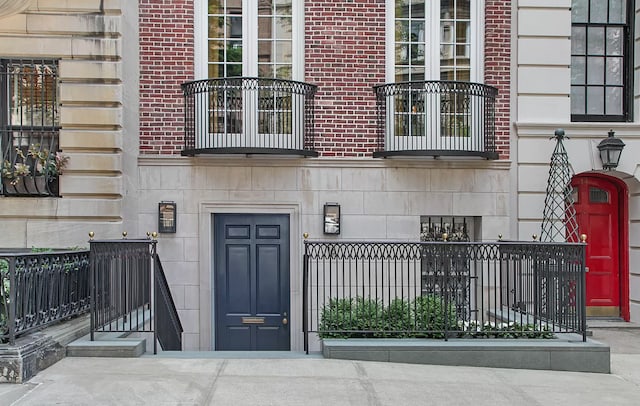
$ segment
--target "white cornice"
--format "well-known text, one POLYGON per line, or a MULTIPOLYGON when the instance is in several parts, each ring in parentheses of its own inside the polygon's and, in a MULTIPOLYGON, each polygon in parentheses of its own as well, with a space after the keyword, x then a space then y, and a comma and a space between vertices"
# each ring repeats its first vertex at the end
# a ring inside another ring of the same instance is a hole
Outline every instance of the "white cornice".
POLYGON ((192 158, 188 157, 153 155, 155 156, 138 156, 138 165, 143 166, 232 166, 255 167, 261 166, 272 167, 314 167, 337 168, 406 168, 439 169, 478 169, 507 170, 511 168, 511 160, 482 160, 470 159, 466 160, 440 159, 385 159, 363 158, 287 158, 268 156, 239 157, 235 156, 204 156, 192 158))
POLYGON ((637 137, 640 132, 640 123, 634 122, 629 123, 609 122, 588 122, 570 123, 566 122, 562 123, 518 122, 514 124, 518 133, 518 137, 544 137, 549 138, 553 137, 554 130, 558 128, 564 129, 566 134, 570 139, 572 136, 583 138, 603 138, 607 136, 607 132, 611 129, 615 130, 616 136, 633 137, 637 137))

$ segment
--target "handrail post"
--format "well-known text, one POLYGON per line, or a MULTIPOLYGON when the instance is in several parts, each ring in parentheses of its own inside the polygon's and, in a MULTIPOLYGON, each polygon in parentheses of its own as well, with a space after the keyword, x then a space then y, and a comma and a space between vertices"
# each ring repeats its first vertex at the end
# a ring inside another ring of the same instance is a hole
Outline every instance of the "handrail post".
POLYGON ((16 269, 16 258, 12 256, 8 261, 9 265, 9 272, 10 284, 9 295, 10 299, 9 306, 8 322, 9 328, 9 341, 11 345, 15 345, 16 330, 15 326, 16 318, 16 269))
POLYGON ((153 341, 154 355, 157 354, 158 330, 157 317, 158 319, 158 301, 157 296, 158 294, 153 287, 155 284, 156 277, 155 273, 157 272, 155 260, 156 260, 156 242, 155 240, 150 243, 151 254, 150 261, 150 268, 151 272, 150 275, 151 279, 148 284, 148 288, 150 292, 149 298, 153 300, 153 341))
POLYGON ((580 287, 580 306, 579 306, 581 313, 581 326, 583 339, 583 343, 587 341, 587 336, 586 295, 586 246, 587 248, 586 237, 583 241, 582 252, 582 262, 580 272, 581 273, 580 280, 581 280, 580 287))
POLYGON ((444 272, 445 272, 443 285, 444 289, 444 314, 442 315, 444 319, 444 340, 448 342, 449 330, 450 329, 449 322, 450 315, 449 312, 449 308, 451 300, 450 295, 451 295, 450 288, 452 275, 451 277, 451 273, 452 263, 454 259, 453 256, 454 253, 451 245, 447 241, 445 236, 444 238, 443 244, 444 254, 444 272))
POLYGON ((308 323, 308 278, 309 266, 308 245, 307 241, 304 241, 303 269, 303 309, 303 323, 304 345, 304 350, 308 356, 309 353, 308 330, 309 330, 308 323))
POLYGON ((97 266, 97 260, 94 249, 91 249, 92 241, 90 241, 89 266, 89 291, 90 313, 90 341, 94 341, 95 319, 96 304, 95 303, 96 299, 96 295, 95 278, 94 273, 97 266))

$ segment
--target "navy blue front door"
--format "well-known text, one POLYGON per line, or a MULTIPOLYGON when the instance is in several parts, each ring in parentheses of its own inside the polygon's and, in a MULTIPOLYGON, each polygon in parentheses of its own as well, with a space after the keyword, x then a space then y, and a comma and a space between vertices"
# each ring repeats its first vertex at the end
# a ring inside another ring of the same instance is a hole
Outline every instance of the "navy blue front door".
POLYGON ((215 214, 214 219, 214 242, 215 346, 215 350, 290 350, 289 239, 289 216, 277 214, 215 214))

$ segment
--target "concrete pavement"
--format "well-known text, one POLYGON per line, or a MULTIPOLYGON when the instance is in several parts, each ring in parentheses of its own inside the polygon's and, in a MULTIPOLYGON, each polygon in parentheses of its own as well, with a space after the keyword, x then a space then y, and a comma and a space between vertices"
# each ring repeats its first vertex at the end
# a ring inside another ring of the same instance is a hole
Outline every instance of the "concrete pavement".
POLYGON ((598 374, 567 372, 400 364, 323 359, 319 357, 296 354, 286 358, 237 358, 232 354, 227 358, 168 358, 148 356, 135 359, 93 358, 67 358, 41 372, 24 385, 0 385, 0 405, 281 405, 503 405, 640 405, 640 329, 594 329, 593 339, 605 342, 611 346, 612 374, 598 374))

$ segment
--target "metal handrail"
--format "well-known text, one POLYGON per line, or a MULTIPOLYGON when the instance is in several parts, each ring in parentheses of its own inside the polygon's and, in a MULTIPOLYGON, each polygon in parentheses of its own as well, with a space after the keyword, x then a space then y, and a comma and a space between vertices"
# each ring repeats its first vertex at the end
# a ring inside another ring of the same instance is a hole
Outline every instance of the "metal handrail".
POLYGON ((93 342, 96 332, 136 332, 153 333, 153 342, 154 354, 157 353, 157 342, 166 350, 180 351, 182 346, 182 326, 156 248, 158 240, 146 239, 125 239, 118 240, 90 240, 90 256, 91 268, 89 285, 91 290, 91 316, 90 337, 93 342))

